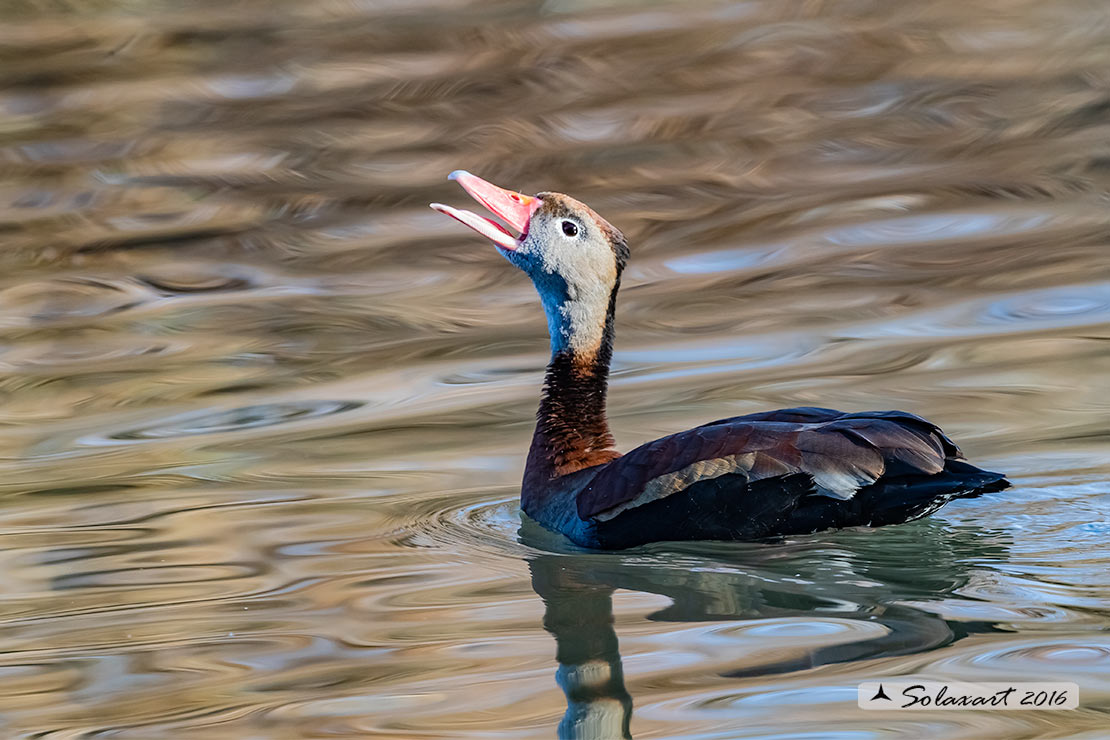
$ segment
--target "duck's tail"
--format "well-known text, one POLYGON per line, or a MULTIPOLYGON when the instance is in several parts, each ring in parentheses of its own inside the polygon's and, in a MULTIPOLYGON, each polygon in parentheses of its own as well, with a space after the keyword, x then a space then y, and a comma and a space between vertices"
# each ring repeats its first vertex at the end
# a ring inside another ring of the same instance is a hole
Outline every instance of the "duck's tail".
POLYGON ((885 478, 861 489, 849 500, 838 500, 818 495, 808 496, 801 500, 788 521, 786 534, 809 533, 825 529, 858 526, 881 526, 909 521, 929 515, 955 498, 968 498, 1006 489, 1011 483, 1000 473, 980 469, 962 460, 948 459, 942 472, 932 475, 913 475, 885 478))

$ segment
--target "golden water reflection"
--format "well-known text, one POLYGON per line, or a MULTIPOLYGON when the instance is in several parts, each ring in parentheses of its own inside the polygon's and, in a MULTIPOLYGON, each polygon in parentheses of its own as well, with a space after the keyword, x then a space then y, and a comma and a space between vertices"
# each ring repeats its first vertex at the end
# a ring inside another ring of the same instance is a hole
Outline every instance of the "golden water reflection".
POLYGON ((1102 2, 995 0, 632 3, 549 0, 83 2, 4 2, 0 56, 0 736, 50 738, 531 738, 629 732, 634 738, 1102 738, 1110 701, 1110 524, 1110 244, 1109 13, 1102 2), (588 202, 627 233, 633 253, 621 297, 610 409, 622 448, 713 418, 788 405, 907 409, 938 421, 985 467, 1007 471, 1016 486, 902 527, 826 534, 762 545, 663 545, 622 553, 583 553, 521 520, 515 499, 547 348, 544 320, 530 285, 486 245, 425 206, 462 197, 444 175, 460 167, 526 192, 561 189, 588 202), (1073 712, 877 714, 856 709, 856 682, 906 674, 985 682, 1023 676, 1079 682, 1083 707, 1073 712))

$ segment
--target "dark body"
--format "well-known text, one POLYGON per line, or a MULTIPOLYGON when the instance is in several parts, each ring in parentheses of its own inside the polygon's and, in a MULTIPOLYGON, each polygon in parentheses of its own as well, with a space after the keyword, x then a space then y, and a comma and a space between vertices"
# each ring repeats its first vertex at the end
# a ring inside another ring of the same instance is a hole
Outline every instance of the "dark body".
POLYGON ((721 420, 645 444, 616 459, 566 476, 555 497, 524 495, 526 513, 583 546, 616 549, 662 540, 752 540, 854 526, 879 526, 904 522, 929 515, 952 499, 1005 489, 1009 484, 1001 474, 982 470, 966 462, 955 445, 931 423, 911 414, 893 411, 848 414, 828 409, 806 407, 753 414, 721 420))
POLYGON ((654 440, 621 456, 608 427, 606 404, 619 276, 629 252, 621 240, 613 247, 618 270, 605 313, 601 340, 594 351, 555 350, 547 372, 522 488, 522 509, 531 517, 582 546, 615 549, 668 540, 752 540, 854 526, 878 526, 901 523, 926 516, 953 499, 1008 488, 1004 475, 980 469, 968 463, 955 443, 932 422, 902 411, 843 412, 817 407, 792 408, 727 418, 654 440))
POLYGON ((529 196, 502 189, 461 170, 450 175, 480 202, 522 233, 516 238, 499 225, 474 214, 438 204, 432 206, 492 239, 504 256, 532 278, 547 316, 552 350, 521 492, 524 513, 586 547, 624 548, 659 540, 749 540, 850 526, 895 524, 927 515, 954 498, 1007 488, 1003 475, 974 468, 937 426, 915 415, 897 411, 845 413, 823 408, 795 408, 723 419, 647 443, 622 456, 615 448, 606 417, 607 382, 612 354, 616 300, 629 250, 622 233, 582 203, 556 192, 529 196))

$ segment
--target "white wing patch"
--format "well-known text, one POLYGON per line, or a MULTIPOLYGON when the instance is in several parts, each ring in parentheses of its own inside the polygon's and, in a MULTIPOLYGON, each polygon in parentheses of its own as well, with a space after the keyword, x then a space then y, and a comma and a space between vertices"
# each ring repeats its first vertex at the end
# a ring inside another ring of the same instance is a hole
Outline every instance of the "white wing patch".
POLYGON ((617 506, 598 514, 595 518, 601 521, 608 521, 624 511, 667 496, 683 490, 697 481, 713 479, 728 474, 748 471, 754 462, 755 452, 748 452, 697 461, 679 470, 651 479, 638 496, 617 506))
POLYGON ((875 482, 876 478, 858 469, 850 470, 813 472, 807 471, 813 478, 817 486, 818 494, 842 500, 850 500, 860 488, 875 482))
POLYGON ((679 470, 651 479, 637 496, 595 516, 598 521, 608 521, 627 510, 680 492, 698 481, 713 479, 727 474, 744 473, 749 482, 795 473, 805 473, 812 477, 816 485, 816 494, 842 500, 849 500, 863 487, 874 483, 882 472, 876 474, 854 465, 837 470, 811 470, 787 464, 756 451, 752 451, 697 461, 679 470), (758 454, 761 460, 752 473, 758 454))

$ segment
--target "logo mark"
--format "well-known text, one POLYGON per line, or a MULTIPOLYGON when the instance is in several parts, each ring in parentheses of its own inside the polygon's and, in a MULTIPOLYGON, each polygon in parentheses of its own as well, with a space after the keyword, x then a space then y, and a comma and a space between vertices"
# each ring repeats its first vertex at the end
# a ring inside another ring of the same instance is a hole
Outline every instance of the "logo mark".
POLYGON ((880 699, 891 701, 893 700, 885 693, 884 689, 883 684, 879 683, 878 691, 871 698, 872 702, 873 701, 880 699))

